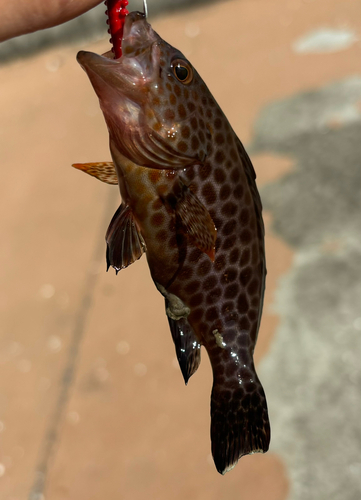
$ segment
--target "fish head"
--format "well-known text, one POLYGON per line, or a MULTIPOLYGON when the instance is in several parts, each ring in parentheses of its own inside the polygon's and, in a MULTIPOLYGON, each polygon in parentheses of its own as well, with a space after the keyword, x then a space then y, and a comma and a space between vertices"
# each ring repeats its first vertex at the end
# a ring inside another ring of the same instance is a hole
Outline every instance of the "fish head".
POLYGON ((180 168, 203 161, 207 153, 206 126, 199 115, 205 92, 213 99, 203 81, 190 63, 182 53, 164 41, 152 28, 142 13, 132 12, 126 17, 122 42, 122 56, 115 60, 110 52, 103 55, 82 51, 78 53, 77 60, 86 72, 98 97, 108 128, 113 148, 137 164, 154 168, 180 168), (197 130, 201 121, 205 130, 202 132, 204 140, 200 140, 197 130))

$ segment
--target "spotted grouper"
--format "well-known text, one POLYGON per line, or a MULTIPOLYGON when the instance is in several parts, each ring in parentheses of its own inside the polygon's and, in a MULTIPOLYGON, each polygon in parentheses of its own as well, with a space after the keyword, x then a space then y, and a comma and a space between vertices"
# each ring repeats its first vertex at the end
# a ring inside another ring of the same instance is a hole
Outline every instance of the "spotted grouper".
POLYGON ((253 355, 261 318, 265 281, 264 228, 262 218, 262 207, 255 181, 256 176, 251 162, 242 144, 201 77, 181 52, 164 41, 151 27, 143 13, 132 12, 126 18, 122 43, 123 56, 115 60, 110 52, 102 56, 84 50, 78 53, 77 60, 86 72, 99 99, 109 132, 112 162, 73 165, 106 182, 119 185, 122 202, 111 222, 106 235, 108 269, 111 265, 117 272, 146 254, 151 274, 157 288, 165 299, 166 311, 180 367, 186 384, 199 365, 202 345, 206 348, 213 370, 213 385, 211 399, 211 429, 212 453, 217 470, 223 474, 233 468, 242 455, 269 450, 270 430, 265 394, 254 367, 253 355))

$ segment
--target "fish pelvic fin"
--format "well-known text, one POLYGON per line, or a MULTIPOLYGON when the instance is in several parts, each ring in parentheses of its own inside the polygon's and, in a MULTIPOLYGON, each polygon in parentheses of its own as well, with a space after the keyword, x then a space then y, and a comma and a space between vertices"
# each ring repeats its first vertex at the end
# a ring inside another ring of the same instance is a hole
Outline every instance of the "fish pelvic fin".
POLYGON ((113 162, 98 162, 96 163, 78 163, 72 164, 72 168, 73 167, 86 173, 92 176, 105 183, 114 185, 118 185, 118 180, 115 167, 113 162))
POLYGON ((213 386, 211 401, 211 429, 212 453, 215 465, 219 473, 223 475, 234 467, 243 455, 258 453, 264 453, 268 451, 270 439, 270 427, 266 399, 262 386, 257 378, 256 388, 252 393, 237 389, 228 388, 226 383, 219 384, 215 382, 213 386))
POLYGON ((127 267, 135 261, 139 259, 146 250, 146 246, 129 206, 122 204, 115 213, 111 221, 106 234, 107 250, 106 254, 107 266, 107 271, 111 265, 115 269, 117 274, 122 269, 127 267))
MULTIPOLYGON (((181 318, 176 320, 167 315, 171 332, 176 351, 176 354, 186 386, 189 380, 189 379, 196 371, 200 365, 201 357, 201 346, 196 337, 191 327, 186 318, 181 318)), ((166 311, 168 310, 167 301, 166 299, 166 311)))
POLYGON ((214 262, 215 256, 215 246, 217 235, 217 231, 211 216, 206 208, 192 191, 186 186, 181 183, 181 188, 182 194, 176 199, 175 208, 176 216, 179 218, 187 236, 192 243, 200 250, 208 255, 210 259, 214 262))

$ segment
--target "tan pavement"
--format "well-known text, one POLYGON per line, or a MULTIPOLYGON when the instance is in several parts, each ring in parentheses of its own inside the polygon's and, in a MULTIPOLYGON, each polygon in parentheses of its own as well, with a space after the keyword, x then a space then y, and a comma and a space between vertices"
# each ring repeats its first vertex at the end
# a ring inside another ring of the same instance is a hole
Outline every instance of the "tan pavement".
MULTIPOLYGON (((280 457, 270 449, 268 454, 242 458, 236 469, 222 478, 216 471, 210 457, 209 414, 211 371, 205 352, 200 370, 185 388, 176 360, 162 299, 152 283, 145 258, 115 276, 115 272, 106 273, 104 236, 109 220, 120 202, 117 187, 104 185, 69 166, 74 162, 109 161, 106 129, 94 92, 74 57, 80 48, 103 52, 109 47, 106 40, 90 46, 59 47, 29 59, 0 68, 0 208, 0 500, 64 500, 217 499, 286 500, 290 486, 287 468, 280 457)), ((259 112, 268 102, 353 75, 359 67, 360 41, 344 50, 327 54, 298 54, 291 45, 303 35, 324 26, 348 26, 360 32, 361 19, 357 1, 347 0, 268 0, 246 1, 235 0, 155 19, 153 25, 160 35, 185 53, 207 82, 244 144, 252 141, 252 126, 259 112)), ((279 321, 271 308, 280 277, 292 266, 293 251, 270 231, 272 215, 266 212, 268 268, 266 304, 255 360, 260 363, 267 354, 279 321)), ((293 170, 293 158, 260 153, 252 158, 262 186, 293 170)))

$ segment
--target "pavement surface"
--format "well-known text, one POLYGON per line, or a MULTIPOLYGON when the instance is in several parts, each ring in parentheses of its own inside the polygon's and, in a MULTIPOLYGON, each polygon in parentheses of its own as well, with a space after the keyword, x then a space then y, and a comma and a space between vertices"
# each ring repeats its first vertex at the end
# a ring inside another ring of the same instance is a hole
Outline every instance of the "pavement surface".
POLYGON ((0 157, 1 161, 0 210, 0 500, 194 499, 199 500, 359 500, 361 493, 360 416, 361 248, 360 185, 361 141, 361 4, 355 0, 275 0, 239 1, 233 0, 158 17, 151 22, 162 37, 182 50, 200 72, 252 157, 265 210, 268 274, 265 309, 256 350, 256 364, 268 398, 272 430, 271 448, 267 454, 243 457, 235 469, 221 478, 210 458, 209 415, 211 372, 207 356, 186 388, 178 367, 161 297, 155 289, 144 258, 119 274, 105 273, 105 230, 119 202, 118 190, 70 168, 72 162, 109 161, 107 132, 94 92, 74 57, 80 48, 104 53, 108 41, 54 47, 23 61, 16 61, 0 68, 0 157))

